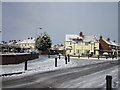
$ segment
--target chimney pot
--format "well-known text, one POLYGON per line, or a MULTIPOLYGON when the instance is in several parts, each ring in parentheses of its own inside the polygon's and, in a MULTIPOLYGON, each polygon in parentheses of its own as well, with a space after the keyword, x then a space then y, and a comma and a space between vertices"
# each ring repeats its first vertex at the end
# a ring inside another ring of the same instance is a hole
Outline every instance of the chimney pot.
POLYGON ((83 32, 80 32, 79 36, 82 37, 83 37, 83 32))
POLYGON ((102 36, 100 36, 100 39, 102 39, 102 36))
POLYGON ((110 38, 108 38, 107 41, 110 41, 110 38))

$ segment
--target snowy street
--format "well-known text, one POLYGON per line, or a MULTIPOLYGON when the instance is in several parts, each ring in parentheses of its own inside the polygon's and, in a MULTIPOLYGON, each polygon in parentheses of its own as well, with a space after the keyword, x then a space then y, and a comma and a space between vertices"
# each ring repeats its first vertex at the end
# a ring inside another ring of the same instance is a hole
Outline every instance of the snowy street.
POLYGON ((24 69, 24 63, 13 65, 3 65, 2 68, 2 74, 6 74, 18 72, 22 72, 22 74, 16 74, 12 75, 2 76, 3 83, 3 88, 52 88, 50 87, 55 88, 105 88, 106 83, 105 80, 106 75, 111 75, 113 78, 113 86, 115 89, 118 85, 119 84, 118 79, 118 60, 114 59, 107 59, 100 58, 99 60, 96 58, 89 58, 89 59, 84 57, 80 58, 76 57, 71 57, 70 62, 69 61, 66 65, 65 62, 65 60, 63 56, 62 56, 60 60, 58 57, 58 67, 55 67, 54 62, 55 64, 55 56, 53 56, 50 58, 49 58, 46 56, 40 56, 39 59, 28 61, 28 69, 26 72, 24 69))

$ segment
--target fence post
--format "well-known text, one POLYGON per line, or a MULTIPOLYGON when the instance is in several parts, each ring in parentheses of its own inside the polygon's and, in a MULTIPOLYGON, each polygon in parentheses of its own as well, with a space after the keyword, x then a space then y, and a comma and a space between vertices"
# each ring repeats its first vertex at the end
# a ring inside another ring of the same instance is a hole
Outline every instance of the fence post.
POLYGON ((70 55, 68 53, 68 62, 70 62, 70 55))
POLYGON ((25 62, 25 70, 27 70, 27 59, 25 62))
POLYGON ((57 58, 55 58, 55 67, 57 67, 57 58))
POLYGON ((112 90, 112 76, 107 75, 106 78, 106 90, 112 90))
POLYGON ((65 56, 65 64, 67 64, 67 56, 65 56))

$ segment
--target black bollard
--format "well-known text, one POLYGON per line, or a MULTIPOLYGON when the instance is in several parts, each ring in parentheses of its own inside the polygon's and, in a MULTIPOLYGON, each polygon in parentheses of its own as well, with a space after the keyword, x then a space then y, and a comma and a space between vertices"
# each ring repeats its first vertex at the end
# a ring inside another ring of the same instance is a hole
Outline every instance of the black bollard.
POLYGON ((27 59, 25 62, 25 70, 27 70, 27 59))
POLYGON ((68 62, 70 62, 70 55, 68 53, 68 62))
POLYGON ((59 54, 59 58, 60 60, 60 56, 59 54))
POLYGON ((50 58, 50 54, 48 54, 48 58, 50 58))
POLYGON ((78 55, 78 58, 80 58, 80 55, 78 55))
POLYGON ((57 58, 55 58, 55 67, 57 67, 57 58))
POLYGON ((112 90, 112 76, 107 75, 106 78, 106 90, 112 90))
POLYGON ((65 64, 67 64, 67 56, 65 56, 65 64))
POLYGON ((98 54, 98 58, 99 60, 99 56, 98 54))
POLYGON ((89 56, 88 54, 88 58, 89 60, 89 56))
POLYGON ((106 54, 106 59, 108 59, 107 55, 106 54))

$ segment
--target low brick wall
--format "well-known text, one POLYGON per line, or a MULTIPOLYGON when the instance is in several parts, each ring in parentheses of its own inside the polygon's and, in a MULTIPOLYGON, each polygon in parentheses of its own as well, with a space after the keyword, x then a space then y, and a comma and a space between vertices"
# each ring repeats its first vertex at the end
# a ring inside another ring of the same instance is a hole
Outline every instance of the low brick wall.
POLYGON ((39 54, 24 54, 20 55, 0 55, 0 58, 2 58, 0 61, 1 62, 3 63, 0 63, 0 64, 4 65, 11 64, 17 64, 23 62, 27 60, 30 60, 35 59, 39 57, 39 54))

